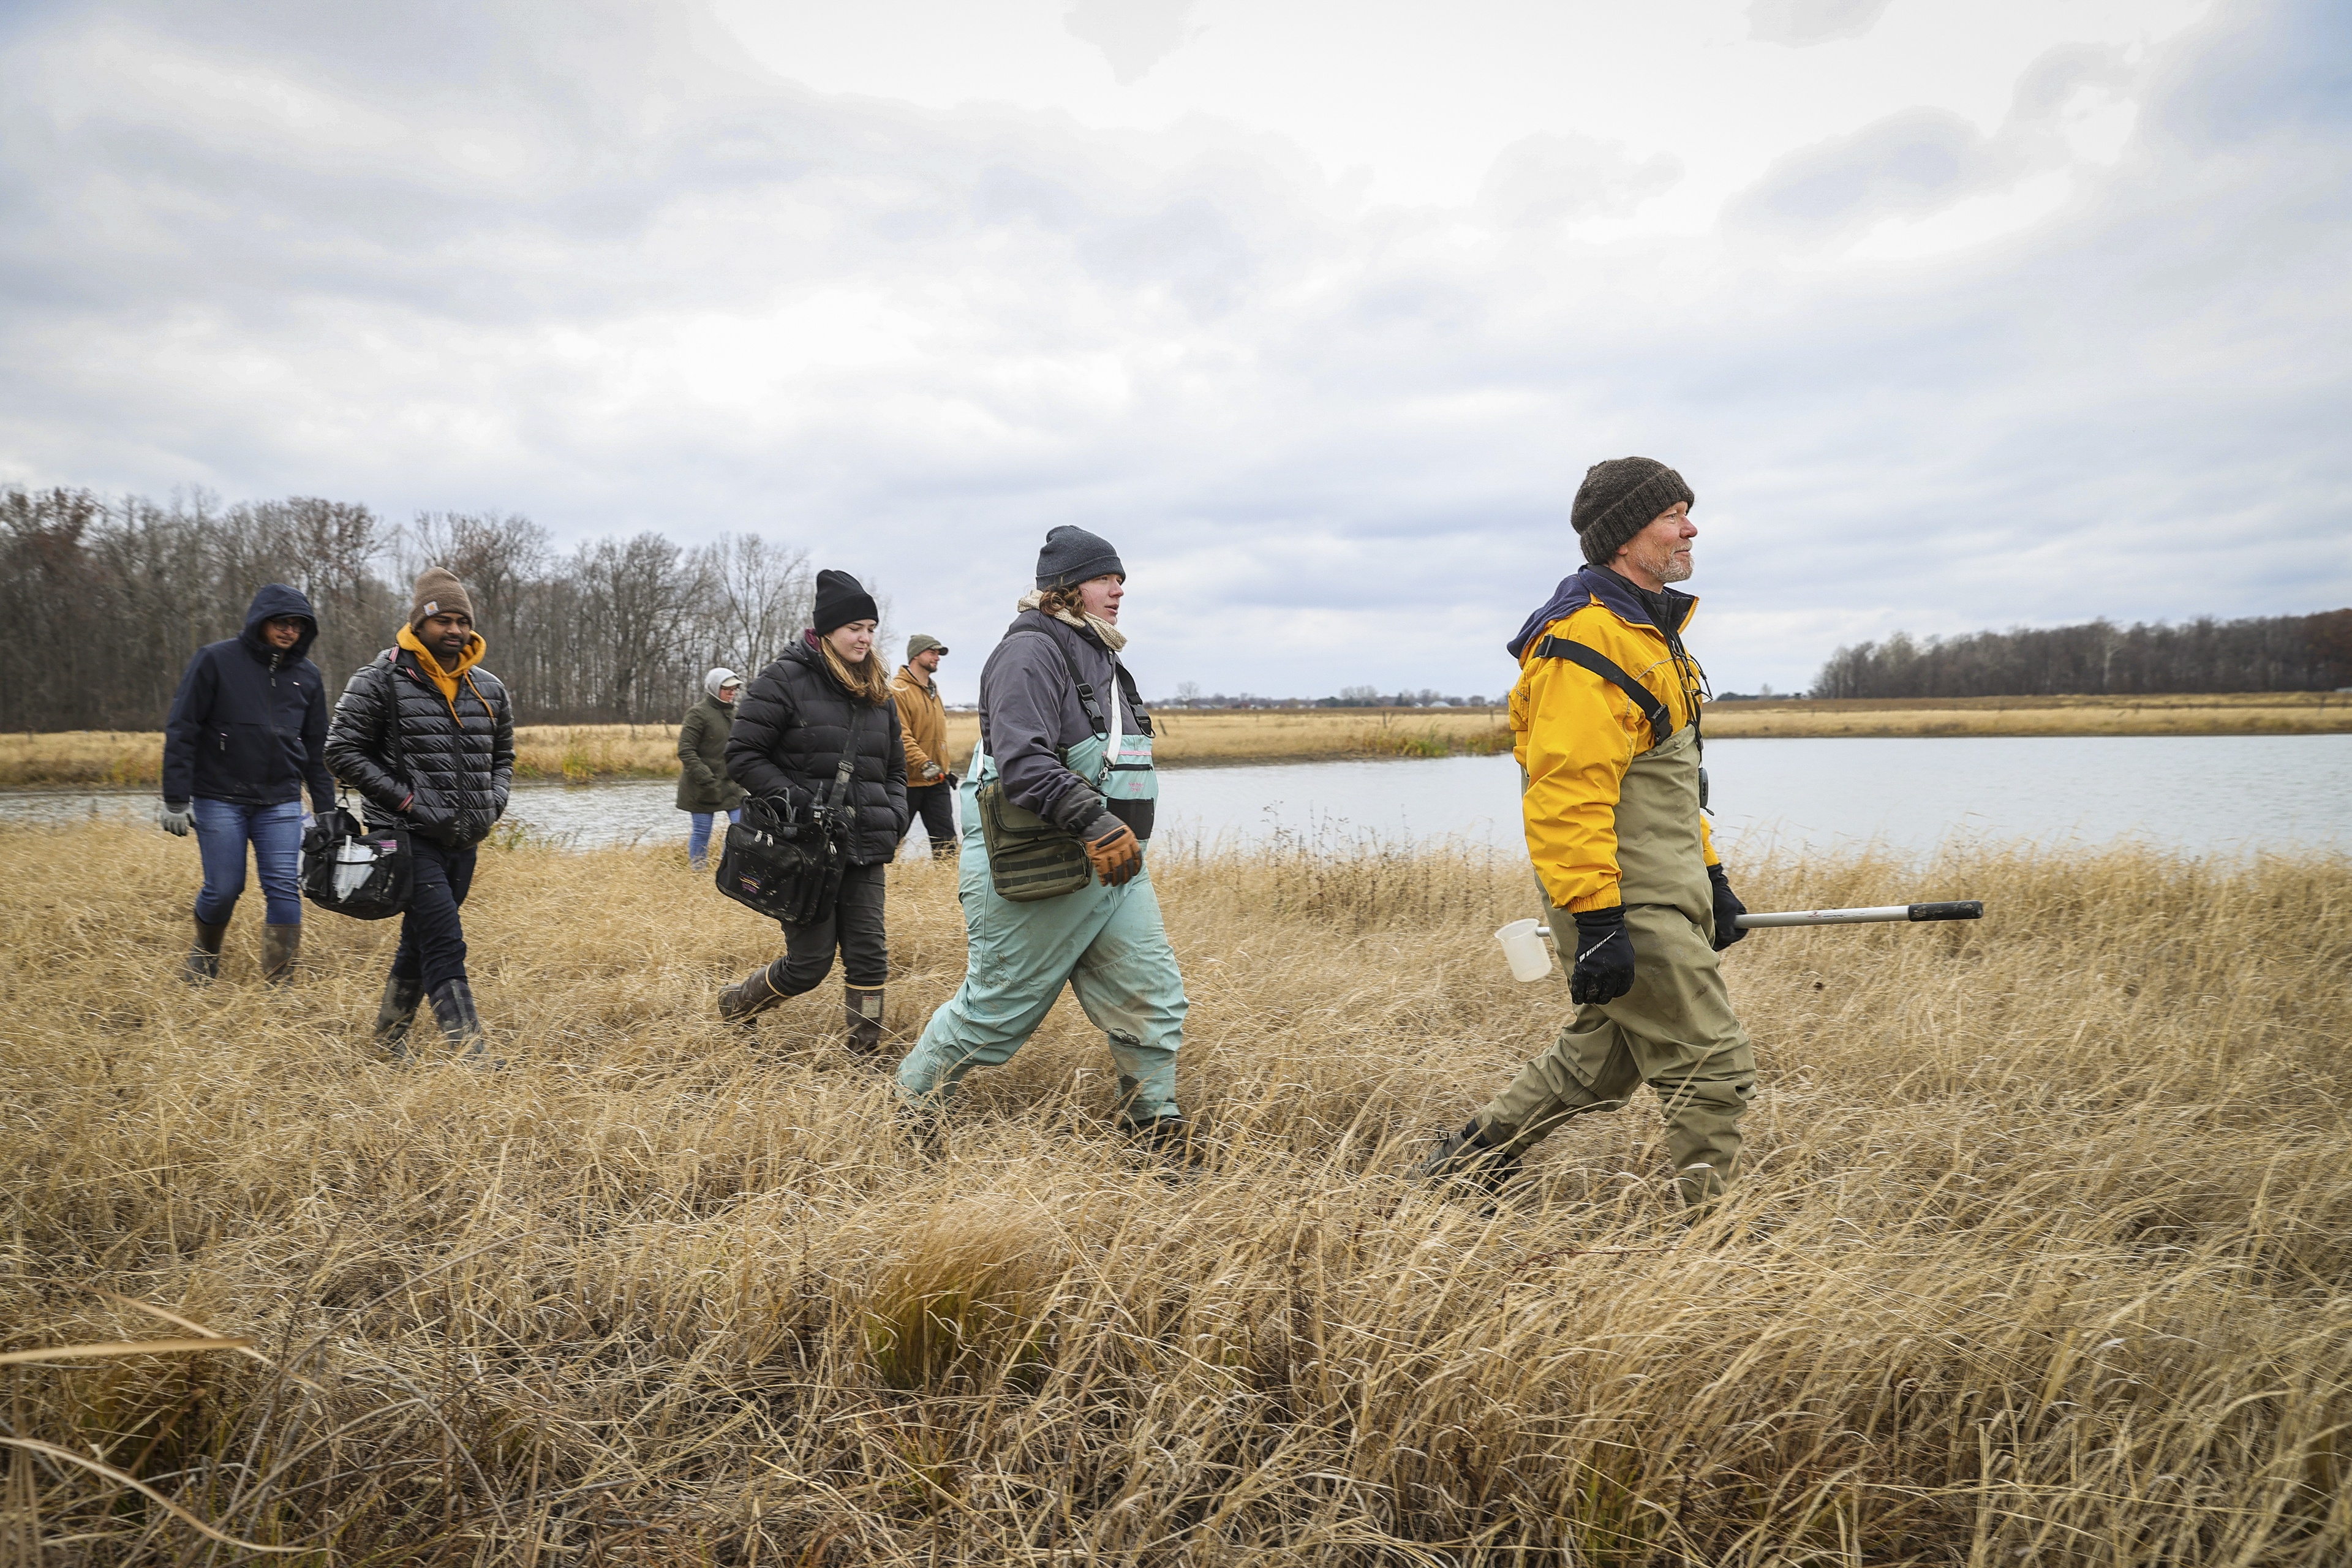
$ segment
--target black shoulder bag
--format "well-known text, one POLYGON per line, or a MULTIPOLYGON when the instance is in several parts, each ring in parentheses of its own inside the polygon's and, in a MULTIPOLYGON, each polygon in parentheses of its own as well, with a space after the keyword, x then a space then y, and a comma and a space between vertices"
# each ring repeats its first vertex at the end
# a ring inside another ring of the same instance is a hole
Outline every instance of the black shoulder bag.
POLYGON ((844 752, 825 803, 835 831, 829 833, 812 811, 805 818, 795 812, 788 797, 748 797, 741 809, 741 820, 728 826, 715 875, 718 891, 755 911, 790 925, 806 925, 821 918, 835 903, 846 860, 846 828, 840 815, 855 767, 858 735, 865 714, 862 707, 853 712, 844 752))
MULTIPOLYGON (((337 805, 317 814, 302 837, 299 879, 304 896, 323 909, 361 920, 381 920, 404 913, 413 890, 413 857, 407 826, 392 816, 383 826, 371 827, 347 806, 348 786, 339 786, 337 805)), ((402 771, 396 688, 387 673, 388 752, 396 772, 402 771)))

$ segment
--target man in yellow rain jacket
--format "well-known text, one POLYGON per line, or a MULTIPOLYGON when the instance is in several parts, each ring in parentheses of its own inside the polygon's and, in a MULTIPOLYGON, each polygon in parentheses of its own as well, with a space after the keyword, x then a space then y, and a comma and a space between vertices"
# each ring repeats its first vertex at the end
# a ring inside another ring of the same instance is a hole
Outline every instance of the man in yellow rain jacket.
POLYGON ((1521 666, 1509 710, 1523 777, 1525 833, 1577 1011, 1554 1042, 1424 1164, 1422 1173, 1496 1191, 1514 1173, 1521 1153, 1574 1115, 1618 1109, 1646 1081, 1663 1103, 1677 1190, 1686 1205, 1712 1200, 1734 1173, 1740 1144, 1738 1120, 1754 1088, 1753 1049, 1730 1005, 1717 954, 1746 934, 1732 923, 1745 908, 1730 891, 1706 825, 1699 744, 1705 675, 1682 641, 1697 600, 1667 585, 1690 577, 1693 492, 1675 470, 1646 458, 1622 458, 1593 466, 1577 493, 1571 518, 1588 564, 1563 582, 1507 646, 1521 666))

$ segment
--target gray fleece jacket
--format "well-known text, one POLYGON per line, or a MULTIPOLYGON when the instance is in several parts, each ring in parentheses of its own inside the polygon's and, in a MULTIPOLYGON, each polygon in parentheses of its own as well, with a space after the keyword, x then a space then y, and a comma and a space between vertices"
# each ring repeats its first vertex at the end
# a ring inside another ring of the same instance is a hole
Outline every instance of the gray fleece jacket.
MULTIPOLYGON (((1108 720, 1110 702, 1119 701, 1123 731, 1139 732, 1146 721, 1120 693, 1111 654, 1092 632, 1075 629, 1039 610, 1019 614, 985 663, 981 675, 979 708, 982 744, 1013 803, 1067 828, 1077 829, 1105 808, 1098 793, 1062 763, 1059 752, 1095 733, 1062 659, 1041 637, 1015 634, 1041 630, 1066 651, 1077 675, 1090 685, 1108 720)), ((1140 824, 1120 812, 1140 838, 1150 837, 1149 809, 1140 824)), ((1121 802, 1120 806, 1150 805, 1121 802)))

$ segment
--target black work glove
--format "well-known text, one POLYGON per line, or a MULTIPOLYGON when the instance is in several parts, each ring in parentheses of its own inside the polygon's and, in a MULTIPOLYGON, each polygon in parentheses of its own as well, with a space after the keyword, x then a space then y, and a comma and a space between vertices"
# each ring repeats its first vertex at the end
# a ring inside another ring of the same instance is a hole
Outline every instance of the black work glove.
POLYGON ((1570 971, 1570 997, 1576 1004, 1605 1004, 1624 995, 1633 986, 1635 971, 1635 951, 1625 928, 1622 906, 1575 913, 1578 936, 1570 971))
POLYGON ((1713 948, 1719 952, 1749 933, 1735 924, 1737 917, 1747 913, 1746 905, 1730 890, 1725 868, 1719 863, 1706 868, 1712 891, 1714 936, 1713 948))

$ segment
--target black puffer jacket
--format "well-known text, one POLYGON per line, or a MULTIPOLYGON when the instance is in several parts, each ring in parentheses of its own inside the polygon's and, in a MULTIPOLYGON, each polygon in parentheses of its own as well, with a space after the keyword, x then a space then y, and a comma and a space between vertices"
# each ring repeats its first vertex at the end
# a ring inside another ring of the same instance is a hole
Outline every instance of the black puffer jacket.
POLYGON ((857 739, 845 805, 856 813, 847 852, 855 864, 871 864, 893 860, 908 819, 903 744, 896 703, 887 700, 877 706, 855 697, 835 678, 808 636, 763 670, 738 698, 736 720, 726 750, 727 772, 753 797, 785 796, 803 810, 829 796, 855 718, 857 739))
POLYGON ((404 813, 415 832, 456 847, 479 841, 505 811, 515 758, 513 727, 509 694, 498 678, 475 666, 461 674, 454 703, 420 668, 414 649, 388 649, 352 677, 335 710, 326 745, 328 767, 369 801, 372 816, 387 819, 404 813))

